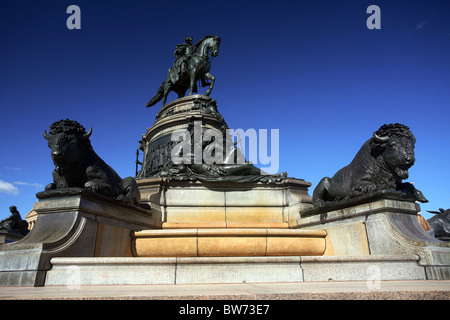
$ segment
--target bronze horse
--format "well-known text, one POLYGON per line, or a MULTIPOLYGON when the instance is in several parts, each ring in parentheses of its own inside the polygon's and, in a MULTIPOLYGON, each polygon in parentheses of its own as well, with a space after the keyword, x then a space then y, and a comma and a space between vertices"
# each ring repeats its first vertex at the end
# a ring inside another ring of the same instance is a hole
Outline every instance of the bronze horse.
POLYGON ((218 56, 220 43, 221 39, 217 36, 205 36, 193 46, 193 53, 188 63, 187 68, 180 73, 176 63, 170 68, 164 81, 159 88, 157 94, 147 103, 146 107, 150 107, 154 105, 162 99, 162 107, 166 103, 169 92, 173 91, 177 93, 179 99, 185 95, 187 88, 190 96, 193 92, 197 92, 196 83, 200 79, 205 87, 206 83, 206 80, 210 80, 209 87, 205 94, 209 96, 213 88, 215 80, 214 76, 209 73, 211 65, 209 58, 209 56, 214 57, 218 56))

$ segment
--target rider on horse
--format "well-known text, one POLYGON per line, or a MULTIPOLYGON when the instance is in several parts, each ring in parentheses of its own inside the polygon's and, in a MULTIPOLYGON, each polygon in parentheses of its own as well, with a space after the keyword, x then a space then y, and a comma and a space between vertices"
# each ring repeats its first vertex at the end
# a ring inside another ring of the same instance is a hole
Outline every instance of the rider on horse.
POLYGON ((178 78, 179 78, 184 71, 187 70, 188 64, 190 59, 193 52, 193 47, 192 43, 193 39, 192 37, 186 37, 185 39, 186 43, 180 44, 177 45, 174 54, 176 60, 174 63, 174 67, 176 67, 178 78))
POLYGON ((192 46, 192 37, 185 37, 186 43, 177 45, 174 54, 176 59, 173 65, 168 71, 166 78, 160 86, 155 96, 147 103, 146 107, 152 106, 161 100, 164 107, 169 92, 173 91, 178 94, 179 98, 184 97, 188 89, 190 94, 197 92, 197 87, 196 83, 199 79, 203 86, 209 86, 209 89, 204 93, 208 97, 213 88, 215 80, 214 76, 209 73, 211 63, 210 58, 218 56, 221 39, 217 36, 206 36, 192 46))

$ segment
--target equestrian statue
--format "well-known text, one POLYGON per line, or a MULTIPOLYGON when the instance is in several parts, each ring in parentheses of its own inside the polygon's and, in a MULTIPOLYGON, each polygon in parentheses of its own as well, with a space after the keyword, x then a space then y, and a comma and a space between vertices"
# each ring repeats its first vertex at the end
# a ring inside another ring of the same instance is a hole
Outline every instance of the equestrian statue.
POLYGON ((166 103, 168 94, 172 91, 178 94, 178 98, 184 97, 188 88, 189 90, 189 96, 198 91, 196 83, 199 79, 204 87, 210 85, 205 95, 209 96, 213 88, 215 80, 214 76, 209 73, 212 58, 218 56, 220 43, 221 39, 217 36, 206 36, 192 46, 192 37, 185 37, 186 43, 177 45, 174 54, 176 59, 173 65, 169 70, 167 75, 164 81, 159 88, 156 95, 147 103, 146 107, 151 107, 161 100, 163 107, 166 103), (207 80, 211 81, 208 84, 207 80))

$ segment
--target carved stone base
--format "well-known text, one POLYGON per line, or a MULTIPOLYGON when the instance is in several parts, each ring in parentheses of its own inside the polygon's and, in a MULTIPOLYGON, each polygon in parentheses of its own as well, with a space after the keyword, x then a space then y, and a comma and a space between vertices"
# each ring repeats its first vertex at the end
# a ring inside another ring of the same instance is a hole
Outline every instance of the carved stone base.
POLYGON ((155 218, 160 217, 163 229, 191 228, 289 228, 296 225, 296 221, 300 218, 299 211, 312 206, 311 198, 308 194, 308 187, 312 184, 300 179, 285 179, 277 183, 245 183, 237 182, 233 183, 221 181, 208 183, 204 182, 172 181, 161 178, 143 179, 137 181, 141 196, 141 201, 149 205, 155 218))
POLYGON ((154 230, 134 232, 133 253, 138 257, 253 256, 320 255, 325 251, 325 231, 303 231, 290 229, 290 225, 298 219, 300 209, 311 207, 311 198, 306 191, 311 184, 299 179, 285 179, 277 183, 209 182, 170 181, 162 178, 137 180, 141 196, 141 200, 151 206, 154 217, 160 217, 164 230, 154 230))
POLYGON ((22 234, 15 232, 9 232, 6 230, 0 230, 0 245, 2 244, 14 242, 19 240, 23 238, 24 237, 22 234))
POLYGON ((73 190, 68 193, 55 192, 54 194, 48 193, 35 204, 34 209, 37 213, 37 219, 33 228, 27 236, 17 242, 0 246, 0 286, 43 286, 46 274, 51 267, 50 259, 54 257, 91 257, 112 256, 121 257, 132 256, 131 247, 131 231, 160 227, 149 211, 139 207, 100 196, 86 191, 73 190))
POLYGON ((417 255, 421 258, 418 263, 425 268, 427 279, 433 279, 437 280, 450 279, 450 244, 436 239, 426 232, 420 225, 417 218, 417 213, 419 209, 415 203, 401 198, 396 199, 395 195, 379 193, 366 198, 362 197, 345 203, 340 203, 322 208, 311 208, 301 211, 301 218, 297 220, 297 226, 303 230, 325 229, 327 233, 327 247, 325 255, 347 256, 408 255, 417 255))
POLYGON ((309 256, 322 255, 325 250, 325 240, 326 232, 322 230, 274 229, 253 228, 243 229, 230 228, 226 229, 187 229, 165 230, 150 230, 134 232, 133 252, 136 257, 209 257, 214 256, 218 257, 237 256, 309 256))
POLYGON ((418 257, 414 255, 409 255, 399 256, 332 257, 326 256, 313 257, 293 256, 239 257, 182 257, 118 258, 99 257, 95 258, 53 258, 51 262, 53 267, 48 273, 46 280, 46 286, 69 286, 73 288, 85 285, 134 285, 157 284, 207 284, 220 283, 297 282, 320 281, 366 281, 368 285, 376 285, 378 280, 426 280, 424 268, 417 263, 418 257))
MULTIPOLYGON (((194 95, 180 98, 167 104, 160 110, 152 127, 147 129, 140 142, 140 150, 144 152, 141 170, 136 175, 136 179, 144 179, 162 177, 167 178, 173 181, 234 182, 263 182, 267 183, 278 182, 287 177, 287 172, 270 175, 248 162, 240 149, 236 145, 234 138, 222 116, 218 111, 216 101, 208 96, 200 95, 194 95)), ((239 139, 246 140, 246 134, 239 139)), ((252 140, 248 143, 258 143, 252 140)))
POLYGON ((144 153, 141 171, 137 174, 137 179, 143 179, 161 175, 161 171, 168 171, 174 166, 171 155, 172 150, 178 142, 171 140, 172 134, 179 130, 185 130, 194 133, 194 130, 199 130, 198 134, 202 135, 204 130, 215 129, 225 132, 227 125, 223 118, 217 110, 217 104, 215 100, 209 97, 202 95, 194 95, 178 99, 167 104, 160 110, 152 127, 147 129, 140 142, 140 148, 144 153))

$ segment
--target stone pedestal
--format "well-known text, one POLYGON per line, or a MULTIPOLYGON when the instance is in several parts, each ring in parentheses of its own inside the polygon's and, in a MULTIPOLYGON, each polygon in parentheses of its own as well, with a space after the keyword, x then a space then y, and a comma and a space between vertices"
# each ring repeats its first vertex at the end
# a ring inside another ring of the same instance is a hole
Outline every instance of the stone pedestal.
POLYGON ((30 233, 22 239, 14 243, 0 246, 0 285, 7 286, 44 286, 46 272, 51 268, 50 259, 54 257, 131 257, 131 231, 161 227, 160 223, 153 218, 148 210, 132 205, 100 196, 90 192, 77 190, 73 192, 62 194, 57 192, 45 198, 41 198, 39 202, 35 204, 34 209, 37 213, 36 223, 30 233))
MULTIPOLYGON (((172 140, 172 134, 178 130, 187 130, 191 135, 192 153, 194 153, 194 143, 202 144, 201 136, 205 130, 214 129, 224 134, 228 127, 224 119, 217 110, 217 104, 215 100, 207 96, 201 95, 194 95, 175 100, 167 104, 160 110, 152 127, 147 129, 146 133, 142 137, 140 148, 144 152, 142 165, 141 169, 137 175, 138 180, 152 177, 159 174, 162 170, 169 170, 174 165, 172 160, 171 153, 174 147, 178 142, 172 140)), ((196 160, 192 157, 192 163, 200 161, 201 164, 203 160, 196 160)), ((200 146, 200 158, 202 155, 202 146, 200 146)))
POLYGON ((164 229, 191 228, 286 228, 297 227, 296 222, 300 217, 300 210, 312 207, 312 201, 308 193, 308 187, 312 184, 300 179, 285 179, 276 183, 266 183, 250 182, 246 183, 225 181, 209 182, 175 181, 162 178, 136 180, 141 194, 141 201, 148 204, 151 208, 154 216, 160 218, 164 229))
POLYGON ((322 255, 325 249, 325 235, 323 231, 305 232, 291 229, 291 225, 299 218, 299 210, 313 206, 308 192, 309 182, 299 179, 286 178, 286 174, 267 175, 244 159, 231 142, 227 124, 218 111, 216 100, 201 94, 178 99, 165 105, 159 112, 153 126, 147 129, 140 146, 144 153, 142 168, 137 176, 137 182, 142 201, 150 206, 154 216, 161 220, 163 230, 156 230, 133 232, 133 251, 136 257, 223 257, 305 255, 322 255), (187 134, 189 143, 182 153, 188 161, 178 164, 174 163, 174 148, 180 142, 172 136, 181 129, 187 134), (216 162, 210 162, 205 158, 214 153, 220 159, 216 162))
POLYGON ((393 256, 412 255, 417 255, 419 259, 418 264, 423 267, 426 273, 426 279, 450 279, 450 243, 441 241, 429 235, 420 225, 417 218, 418 206, 413 202, 380 193, 369 198, 357 198, 346 202, 323 208, 311 208, 301 211, 301 218, 297 220, 297 226, 303 230, 325 229, 327 233, 327 248, 324 255, 339 256, 370 256, 389 255, 393 256))
POLYGON ((162 230, 153 230, 134 232, 133 251, 135 256, 140 257, 196 257, 263 256, 311 256, 322 255, 325 250, 325 242, 326 232, 322 230, 315 230, 248 228, 247 229, 233 228, 224 229, 218 228, 216 229, 184 229, 162 230))
POLYGON ((46 285, 70 286, 97 285, 133 285, 156 284, 201 284, 224 283, 292 282, 341 281, 367 281, 369 286, 379 280, 426 280, 425 269, 418 264, 419 257, 415 255, 391 256, 377 256, 351 257, 325 256, 292 256, 218 257, 157 257, 111 258, 105 257, 81 258, 52 258, 51 263, 54 267, 47 273, 46 285))
POLYGON ((307 191, 310 183, 297 179, 286 179, 278 183, 206 182, 172 181, 160 178, 138 180, 141 199, 150 205, 155 216, 161 217, 163 230, 155 230, 134 232, 133 250, 136 257, 144 257, 259 256, 310 255, 322 255, 325 250, 325 239, 326 233, 320 230, 314 231, 306 231, 290 229, 290 225, 298 219, 300 209, 311 207, 311 199, 307 191))
POLYGON ((19 240, 23 238, 24 237, 22 234, 15 232, 9 232, 6 230, 0 230, 0 244, 11 243, 19 240))
MULTIPOLYGON (((199 161, 196 151, 211 150, 201 139, 196 141, 196 135, 214 131, 218 140, 228 141, 228 126, 218 111, 215 100, 206 96, 196 95, 174 100, 160 110, 152 127, 147 129, 139 145, 144 154, 141 168, 136 178, 141 197, 140 201, 148 210, 101 198, 86 192, 61 195, 40 199, 35 208, 38 218, 30 234, 15 244, 0 246, 0 283, 6 285, 77 285, 216 283, 309 281, 400 280, 450 279, 450 244, 434 239, 421 228, 416 217, 417 207, 413 202, 383 193, 315 209, 307 190, 312 184, 301 179, 287 178, 286 174, 268 175, 249 163, 211 163, 199 161), (192 160, 181 164, 174 163, 172 153, 179 141, 172 141, 173 133, 180 129, 194 140, 182 153, 192 160)), ((233 145, 230 150, 217 148, 215 155, 223 153, 225 159, 232 160, 240 154, 233 145)))

